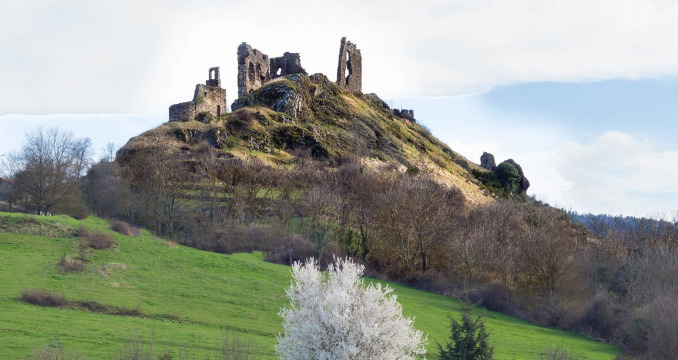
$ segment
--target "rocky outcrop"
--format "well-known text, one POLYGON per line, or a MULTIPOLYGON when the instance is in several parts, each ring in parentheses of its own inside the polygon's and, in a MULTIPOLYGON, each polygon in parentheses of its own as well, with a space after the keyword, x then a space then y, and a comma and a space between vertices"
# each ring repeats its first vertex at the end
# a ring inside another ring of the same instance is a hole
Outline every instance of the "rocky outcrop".
POLYGON ((493 154, 487 152, 483 152, 480 159, 480 166, 484 168, 494 172, 497 168, 493 154))
POLYGON ((302 96, 294 84, 300 81, 300 75, 292 75, 286 80, 273 82, 260 89, 260 90, 247 96, 235 100, 231 106, 232 112, 248 106, 256 106, 258 105, 265 106, 275 111, 287 114, 294 118, 298 118, 302 116, 304 111, 303 106, 302 96))

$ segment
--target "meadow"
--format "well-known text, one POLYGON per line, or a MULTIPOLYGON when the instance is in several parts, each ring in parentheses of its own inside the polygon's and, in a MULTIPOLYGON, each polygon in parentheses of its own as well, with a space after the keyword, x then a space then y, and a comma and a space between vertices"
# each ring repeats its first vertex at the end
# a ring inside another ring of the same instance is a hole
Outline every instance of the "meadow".
MULTIPOLYGON (((139 237, 121 235, 110 230, 109 222, 95 217, 79 220, 64 216, 42 217, 0 212, 0 359, 30 359, 34 351, 46 345, 56 345, 88 359, 115 358, 126 344, 136 339, 152 344, 156 349, 172 354, 182 351, 199 356, 220 353, 223 334, 237 334, 252 341, 261 359, 275 359, 274 348, 276 336, 282 329, 278 311, 288 303, 284 291, 291 283, 290 267, 264 262, 262 253, 217 254, 172 244, 143 230, 139 237), (47 289, 77 303, 95 303, 106 309, 126 309, 135 315, 117 315, 82 307, 41 307, 21 301, 21 292, 27 289, 47 289), (82 249, 82 238, 71 235, 80 228, 112 235, 116 245, 106 250, 82 249), (87 260, 82 272, 64 272, 61 265, 62 258, 79 256, 87 260)), ((483 313, 497 359, 536 359, 548 345, 565 347, 584 359, 613 359, 620 352, 615 346, 595 341, 576 334, 536 325, 495 312, 475 309, 483 313)), ((449 315, 459 317, 461 305, 457 300, 391 283, 406 315, 415 317, 414 326, 429 335, 429 358, 436 353, 436 342, 444 343, 449 336, 449 315)))

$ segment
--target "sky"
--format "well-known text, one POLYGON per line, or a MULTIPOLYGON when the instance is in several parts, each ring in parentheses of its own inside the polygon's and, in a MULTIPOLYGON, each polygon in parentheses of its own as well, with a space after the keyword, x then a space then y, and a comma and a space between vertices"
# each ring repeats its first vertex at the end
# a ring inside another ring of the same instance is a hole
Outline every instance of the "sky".
POLYGON ((363 61, 363 92, 377 94, 393 107, 414 108, 416 119, 467 159, 478 163, 483 150, 493 153, 498 163, 511 157, 521 165, 532 185, 527 192, 546 202, 573 211, 650 217, 678 210, 678 68, 678 2, 643 0, 574 0, 398 1, 257 1, 200 0, 132 1, 75 0, 71 1, 3 0, 0 4, 0 156, 21 147, 24 132, 37 128, 57 126, 79 137, 90 137, 98 154, 109 141, 121 147, 129 138, 166 121, 169 105, 191 100, 195 84, 206 81, 209 67, 220 66, 228 104, 236 99, 236 47, 243 41, 271 56, 281 56, 285 51, 298 52, 305 70, 335 78, 340 38, 345 36, 360 47, 363 61))

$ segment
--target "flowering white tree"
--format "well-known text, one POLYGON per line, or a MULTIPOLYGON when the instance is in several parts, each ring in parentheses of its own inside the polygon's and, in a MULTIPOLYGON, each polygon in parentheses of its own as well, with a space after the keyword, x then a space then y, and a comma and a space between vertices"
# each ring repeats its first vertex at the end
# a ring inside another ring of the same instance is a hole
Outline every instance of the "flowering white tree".
POLYGON ((382 288, 381 284, 365 284, 361 277, 365 267, 346 259, 340 259, 329 266, 327 278, 320 272, 316 260, 308 259, 304 265, 298 262, 293 265, 293 282, 286 292, 290 300, 290 307, 281 309, 280 315, 283 319, 284 335, 279 334, 276 352, 279 358, 289 360, 306 360, 310 359, 327 360, 351 360, 370 359, 374 360, 413 359, 426 353, 427 336, 412 327, 413 319, 402 316, 402 307, 397 301, 397 295, 386 296, 394 290, 388 286, 382 288))

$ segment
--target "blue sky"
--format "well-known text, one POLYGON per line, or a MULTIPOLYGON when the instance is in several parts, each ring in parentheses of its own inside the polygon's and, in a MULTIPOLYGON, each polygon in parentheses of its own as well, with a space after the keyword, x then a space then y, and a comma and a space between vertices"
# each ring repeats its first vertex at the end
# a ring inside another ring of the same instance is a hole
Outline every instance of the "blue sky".
POLYGON ((97 153, 110 141, 121 146, 128 138, 164 122, 170 104, 190 100, 195 84, 204 82, 209 67, 220 66, 229 104, 236 92, 236 48, 242 40, 274 57, 286 51, 299 52, 306 71, 335 76, 339 39, 345 35, 363 51, 363 91, 376 93, 395 107, 414 108, 416 117, 456 151, 476 162, 483 151, 493 152, 498 161, 512 158, 523 166, 532 184, 529 192, 551 204, 582 212, 634 215, 657 215, 678 209, 678 101, 678 48, 674 42, 678 29, 678 3, 666 0, 555 0, 547 2, 532 0, 463 1, 459 0, 393 1, 350 0, 335 2, 261 0, 254 13, 249 3, 240 1, 161 1, 5 0, 0 5, 0 154, 19 148, 24 133, 38 126, 56 126, 92 138, 97 153))

